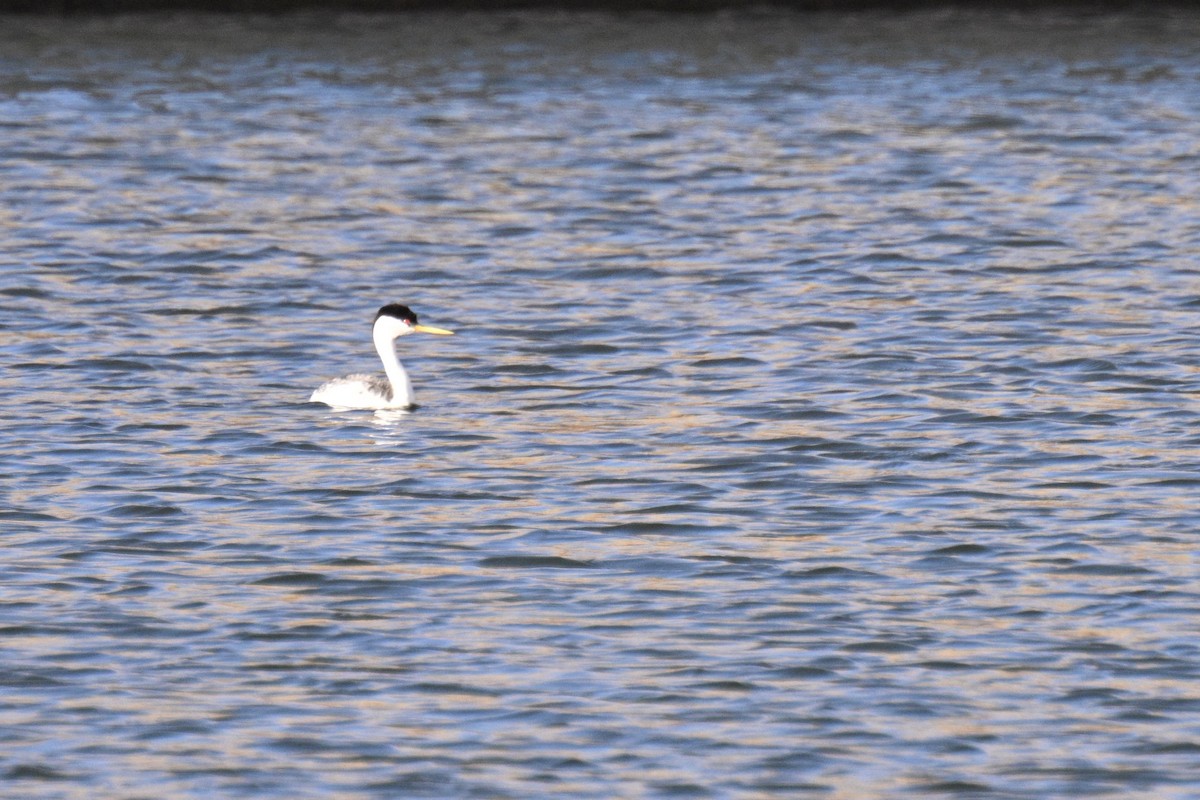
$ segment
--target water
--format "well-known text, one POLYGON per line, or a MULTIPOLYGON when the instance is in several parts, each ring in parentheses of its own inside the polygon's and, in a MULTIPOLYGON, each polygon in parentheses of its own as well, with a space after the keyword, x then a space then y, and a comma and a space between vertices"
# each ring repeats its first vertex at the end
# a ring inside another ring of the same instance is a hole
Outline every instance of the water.
POLYGON ((0 794, 25 798, 532 798, 1200 797, 1200 593, 1196 590, 1200 424, 1200 149, 1200 16, 808 15, 758 14, 680 17, 583 15, 5 20, 0 37, 1 342, 0 794), (373 311, 394 300, 460 335, 400 340, 422 407, 410 414, 338 413, 305 400, 324 379, 379 368, 368 339, 373 311))

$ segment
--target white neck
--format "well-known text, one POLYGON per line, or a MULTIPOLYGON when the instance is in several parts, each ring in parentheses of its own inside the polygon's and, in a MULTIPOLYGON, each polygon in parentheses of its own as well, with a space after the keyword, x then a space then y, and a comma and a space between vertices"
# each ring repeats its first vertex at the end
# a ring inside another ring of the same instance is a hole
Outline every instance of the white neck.
POLYGON ((383 363, 386 375, 391 385, 393 394, 392 401, 396 406, 406 406, 414 404, 414 396, 409 378, 396 354, 394 344, 394 336, 383 326, 377 326, 373 332, 373 339, 376 350, 383 363))

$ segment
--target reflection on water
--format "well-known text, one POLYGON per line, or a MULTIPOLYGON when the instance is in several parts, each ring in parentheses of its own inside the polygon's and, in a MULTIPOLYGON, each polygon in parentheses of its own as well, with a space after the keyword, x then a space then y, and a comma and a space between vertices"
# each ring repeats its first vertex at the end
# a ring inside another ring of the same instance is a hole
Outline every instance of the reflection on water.
POLYGON ((7 20, 0 33, 0 224, 3 228, 3 519, 0 773, 20 797, 884 797, 1195 797, 1197 790, 1196 508, 1198 163, 1197 17, 930 14, 799 17, 770 13, 684 17, 573 15, 7 20), (400 349, 423 405, 413 413, 339 413, 303 401, 328 376, 379 369, 368 339, 374 310, 395 300, 457 331, 453 341, 402 339, 400 349))

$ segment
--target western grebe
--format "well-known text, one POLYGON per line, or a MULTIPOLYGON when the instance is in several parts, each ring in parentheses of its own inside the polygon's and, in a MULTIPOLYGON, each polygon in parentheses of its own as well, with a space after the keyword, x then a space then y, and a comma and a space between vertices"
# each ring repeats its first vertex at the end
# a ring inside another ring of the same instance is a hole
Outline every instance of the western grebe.
POLYGON ((418 324, 416 315, 406 306, 394 303, 383 306, 378 312, 373 323, 372 336, 375 347, 384 365, 386 378, 362 374, 355 374, 327 382, 315 390, 310 397, 310 402, 320 402, 339 409, 370 409, 374 410, 408 408, 414 405, 414 396, 409 378, 395 352, 394 342, 398 337, 417 332, 441 335, 453 335, 452 331, 418 324))

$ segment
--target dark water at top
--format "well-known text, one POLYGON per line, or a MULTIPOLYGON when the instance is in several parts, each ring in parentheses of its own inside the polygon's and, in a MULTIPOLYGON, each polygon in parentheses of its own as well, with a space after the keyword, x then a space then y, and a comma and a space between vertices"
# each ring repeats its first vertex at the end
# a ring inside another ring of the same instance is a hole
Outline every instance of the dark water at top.
POLYGON ((903 16, 445 16, 251 19, 2 20, 0 70, 0 795, 25 798, 577 798, 1200 797, 1200 595, 1196 581, 1200 504, 1200 17, 927 14, 903 16), (340 374, 379 370, 368 337, 374 309, 394 300, 460 335, 400 341, 423 407, 410 414, 339 413, 304 402, 315 385, 340 374))

